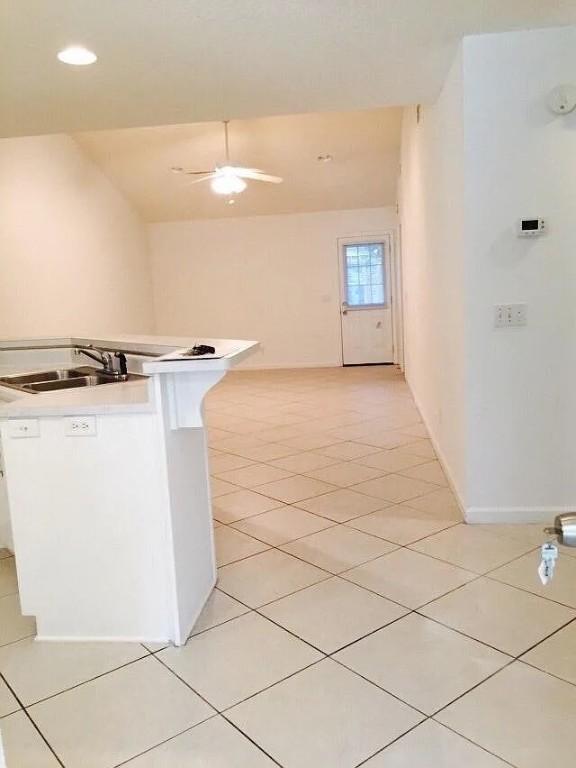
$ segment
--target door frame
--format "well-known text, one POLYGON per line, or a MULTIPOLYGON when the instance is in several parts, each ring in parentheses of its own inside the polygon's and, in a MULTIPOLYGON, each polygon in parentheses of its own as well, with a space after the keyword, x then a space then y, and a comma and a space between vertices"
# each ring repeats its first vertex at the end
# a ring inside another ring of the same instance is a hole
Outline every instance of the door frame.
POLYGON ((390 269, 390 295, 392 326, 393 352, 393 363, 403 368, 403 328, 402 305, 401 272, 399 263, 398 232, 396 228, 389 228, 372 232, 363 232, 357 235, 348 235, 337 238, 338 298, 338 318, 340 341, 340 365, 344 368, 344 356, 342 318, 342 300, 344 283, 342 251, 344 246, 357 244, 386 242, 389 249, 390 269))

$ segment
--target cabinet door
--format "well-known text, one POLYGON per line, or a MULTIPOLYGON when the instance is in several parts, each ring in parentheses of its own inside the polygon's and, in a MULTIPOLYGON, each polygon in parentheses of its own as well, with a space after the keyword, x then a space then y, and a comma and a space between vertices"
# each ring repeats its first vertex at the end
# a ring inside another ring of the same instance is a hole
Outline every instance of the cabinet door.
POLYGON ((13 549, 9 511, 6 483, 5 469, 2 454, 2 447, 0 441, 0 549, 5 548, 13 549))

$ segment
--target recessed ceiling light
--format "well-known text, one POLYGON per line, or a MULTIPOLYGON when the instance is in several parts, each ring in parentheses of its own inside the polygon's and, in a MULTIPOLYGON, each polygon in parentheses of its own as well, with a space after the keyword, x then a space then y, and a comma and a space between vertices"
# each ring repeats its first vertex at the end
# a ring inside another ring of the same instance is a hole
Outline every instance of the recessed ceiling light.
POLYGON ((70 46, 58 52, 57 57, 61 62, 71 65, 80 66, 84 66, 89 65, 97 61, 97 57, 95 53, 81 46, 70 46))
POLYGON ((332 161, 333 157, 332 155, 328 154, 321 154, 317 156, 317 161, 319 162, 326 163, 332 161))

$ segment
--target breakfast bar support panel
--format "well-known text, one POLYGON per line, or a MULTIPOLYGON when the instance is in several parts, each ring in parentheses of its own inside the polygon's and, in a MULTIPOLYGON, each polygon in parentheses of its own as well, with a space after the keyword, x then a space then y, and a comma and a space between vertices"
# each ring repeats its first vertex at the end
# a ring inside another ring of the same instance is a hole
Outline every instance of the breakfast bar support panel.
MULTIPOLYGON (((39 640, 112 640, 185 643, 213 587, 216 577, 205 426, 176 427, 171 417, 172 375, 156 375, 149 382, 154 412, 139 414, 102 414, 95 416, 95 435, 74 437, 67 434, 68 417, 41 417, 36 420, 38 437, 15 437, 15 420, 6 420, 1 426, 7 472, 12 480, 9 491, 23 613, 37 617, 39 640)), ((195 403, 190 410, 201 416, 201 403, 205 393, 225 372, 199 377, 205 385, 195 389, 195 403)))

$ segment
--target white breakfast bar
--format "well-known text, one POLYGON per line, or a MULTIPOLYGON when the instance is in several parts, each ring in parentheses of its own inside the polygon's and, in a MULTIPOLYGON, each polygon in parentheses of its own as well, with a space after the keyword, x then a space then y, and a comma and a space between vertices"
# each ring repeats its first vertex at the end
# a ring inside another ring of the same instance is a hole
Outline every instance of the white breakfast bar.
POLYGON ((0 486, 0 545, 15 549, 22 613, 36 617, 38 639, 80 641, 93 640, 185 643, 214 585, 216 576, 211 512, 207 448, 202 405, 206 393, 257 346, 256 342, 235 340, 124 336, 109 338, 74 337, 0 340, 0 421, 3 480, 0 486), (144 376, 121 382, 35 393, 18 390, 1 381, 6 375, 50 368, 69 368, 90 362, 78 351, 83 348, 125 353, 129 371, 144 376), (215 354, 191 358, 189 350, 200 343, 215 347, 215 354))

